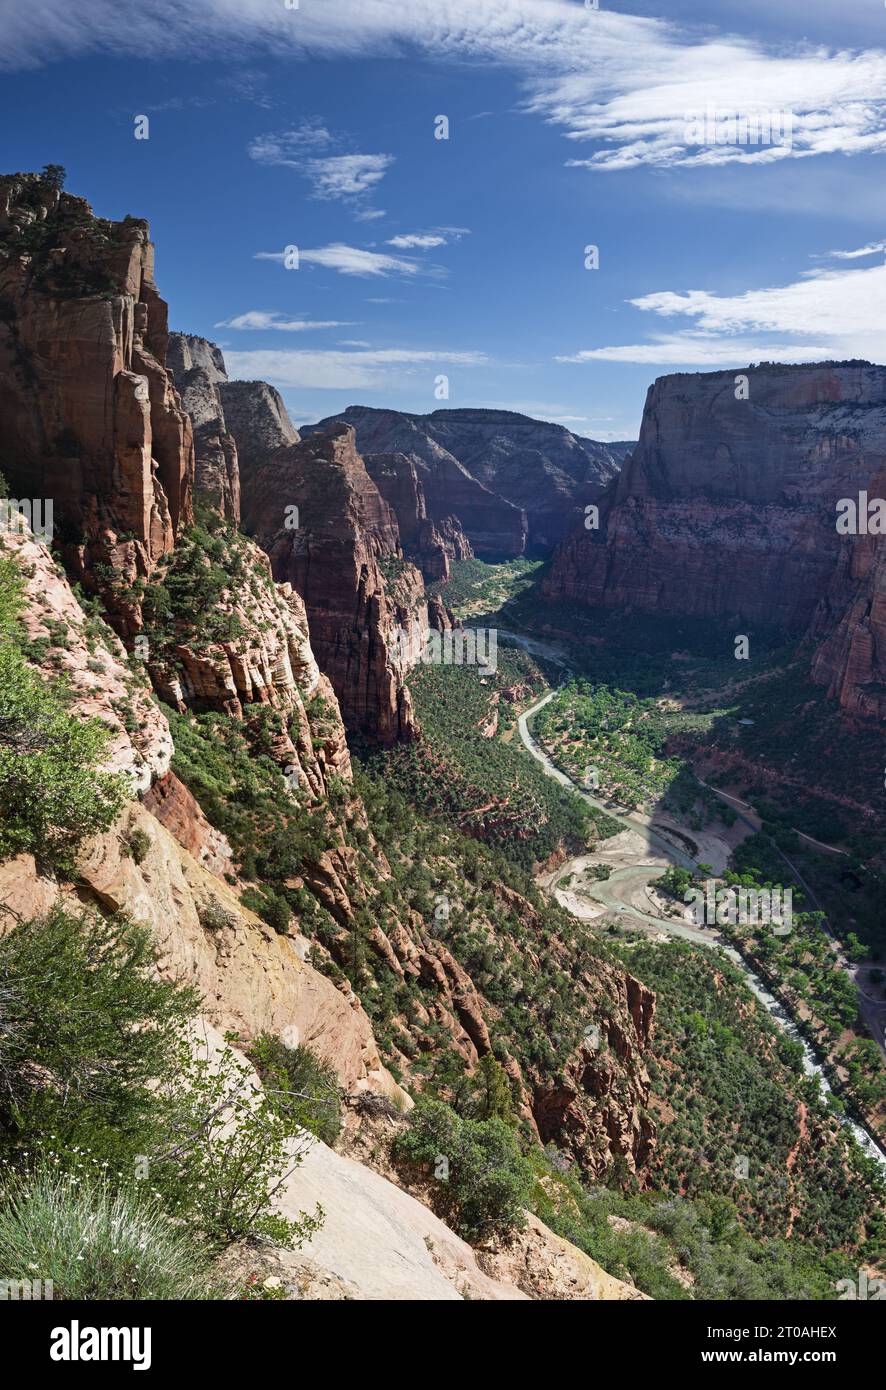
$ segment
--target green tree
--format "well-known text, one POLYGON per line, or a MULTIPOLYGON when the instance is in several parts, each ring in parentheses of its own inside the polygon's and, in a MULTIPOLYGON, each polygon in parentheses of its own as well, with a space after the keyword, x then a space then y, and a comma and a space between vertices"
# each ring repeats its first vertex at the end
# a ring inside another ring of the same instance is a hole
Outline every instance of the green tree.
POLYGON ((68 712, 61 683, 49 684, 28 666, 21 648, 21 634, 17 620, 23 604, 21 575, 11 557, 0 557, 0 858, 28 851, 61 868, 69 867, 74 849, 83 837, 107 829, 123 806, 128 792, 125 777, 103 771, 100 765, 108 747, 109 731, 99 719, 81 719, 68 712))
POLYGON ((485 1120, 496 1118, 509 1125, 513 1124, 512 1096, 509 1080, 503 1068, 491 1052, 485 1054, 480 1060, 474 1080, 475 1101, 478 1119, 485 1120))
POLYGON ((43 182, 49 184, 53 189, 62 190, 66 180, 66 170, 64 166, 60 164, 50 163, 43 167, 41 174, 41 178, 43 182))

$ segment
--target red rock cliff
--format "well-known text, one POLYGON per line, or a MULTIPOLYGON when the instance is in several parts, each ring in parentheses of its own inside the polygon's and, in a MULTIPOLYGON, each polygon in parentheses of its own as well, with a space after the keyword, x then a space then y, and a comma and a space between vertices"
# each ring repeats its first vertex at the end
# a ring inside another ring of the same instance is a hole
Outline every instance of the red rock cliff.
MULTIPOLYGON (((129 217, 118 223, 94 217, 86 201, 61 192, 35 174, 0 178, 0 463, 13 495, 52 499, 56 532, 71 572, 99 588, 108 569, 131 584, 147 577, 191 515, 194 456, 191 425, 166 370, 167 308, 153 281, 153 251, 146 222, 129 217)), ((119 631, 129 634, 139 626, 138 602, 131 597, 108 604, 119 631)))
POLYGON ((649 389, 639 443, 601 510, 599 530, 578 530, 559 547, 543 590, 549 598, 592 605, 759 622, 803 633, 828 589, 842 545, 836 530, 836 502, 863 489, 886 460, 886 369, 859 362, 791 367, 768 365, 746 370, 748 399, 736 399, 736 372, 661 377, 649 389))
POLYGON ((419 570, 403 559, 396 516, 373 483, 356 449, 353 429, 340 425, 275 453, 253 474, 243 507, 244 524, 270 555, 275 579, 290 582, 305 601, 317 664, 329 676, 339 700, 346 727, 386 744, 413 738, 417 732, 397 631, 405 631, 410 651, 416 650, 429 626, 449 625, 443 606, 428 604, 419 570))

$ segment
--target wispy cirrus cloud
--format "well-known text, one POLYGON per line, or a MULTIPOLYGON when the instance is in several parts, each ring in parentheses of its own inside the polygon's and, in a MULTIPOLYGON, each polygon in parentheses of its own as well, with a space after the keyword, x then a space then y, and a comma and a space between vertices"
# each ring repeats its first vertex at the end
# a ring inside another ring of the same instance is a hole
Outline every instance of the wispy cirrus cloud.
POLYGON ((286 319, 277 312, 251 310, 234 317, 217 322, 214 326, 242 330, 273 330, 285 332, 301 332, 311 330, 338 328, 344 326, 353 326, 354 321, 340 321, 336 320, 320 321, 305 319, 286 319))
POLYGON ((398 234, 388 239, 385 244, 403 250, 426 250, 436 248, 458 240, 462 237, 470 234, 469 229, 460 227, 439 227, 427 232, 402 234, 398 234))
POLYGON ((861 268, 814 271, 789 284, 746 291, 739 295, 718 295, 702 290, 654 292, 628 301, 634 308, 659 318, 691 320, 691 327, 682 332, 652 335, 647 342, 591 348, 555 358, 561 363, 604 361, 670 365, 730 365, 754 360, 795 361, 860 358, 882 361, 886 352, 882 307, 886 299, 886 264, 861 268))
MULTIPOLYGON (((299 249, 299 262, 319 265, 345 275, 361 277, 415 276, 421 273, 442 273, 438 267, 424 267, 411 260, 338 242, 319 248, 299 249)), ((282 252, 257 252, 254 258, 284 263, 286 255, 282 252)))
POLYGON ((94 52, 175 58, 232 51, 284 53, 296 58, 386 56, 399 59, 417 50, 438 60, 465 59, 510 67, 525 87, 524 109, 561 128, 570 140, 591 149, 575 163, 604 171, 644 165, 710 165, 808 157, 833 152, 852 154, 886 150, 886 52, 882 46, 835 50, 798 42, 790 50, 731 33, 698 32, 671 21, 589 8, 569 0, 413 0, 405 7, 382 0, 327 0, 291 11, 263 0, 144 0, 95 0, 76 8, 67 0, 33 0, 26 6, 7 5, 0 14, 0 49, 5 67, 34 66, 64 56, 94 52), (682 134, 689 111, 703 111, 710 103, 721 112, 791 111, 794 127, 790 145, 762 150, 732 145, 692 148, 682 134))
POLYGON ((383 153, 334 152, 346 142, 346 138, 332 133, 317 116, 283 131, 267 133, 254 137, 248 146, 249 157, 261 164, 294 169, 310 182, 313 197, 319 200, 345 200, 359 218, 368 220, 384 215, 381 211, 365 207, 361 201, 382 181, 395 156, 383 153))
POLYGON ((373 349, 314 351, 225 351, 225 359, 229 374, 234 379, 265 380, 282 389, 395 389, 398 381, 422 370, 432 371, 439 366, 476 367, 489 365, 490 360, 485 353, 473 351, 426 350, 388 348, 373 349))
POLYGON ((851 260, 863 258, 886 251, 886 241, 879 241, 860 248, 849 250, 833 250, 824 254, 826 259, 851 260))

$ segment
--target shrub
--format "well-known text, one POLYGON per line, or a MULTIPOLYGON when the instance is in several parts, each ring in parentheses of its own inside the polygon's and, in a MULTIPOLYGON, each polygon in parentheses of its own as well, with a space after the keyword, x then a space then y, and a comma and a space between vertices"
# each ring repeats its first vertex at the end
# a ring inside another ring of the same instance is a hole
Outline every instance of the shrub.
POLYGON ((249 1050, 249 1056, 259 1073, 268 1094, 284 1107, 297 1112, 302 1125, 330 1146, 335 1143, 341 1128, 341 1108, 338 1077, 334 1067, 319 1057, 307 1046, 288 1047, 276 1036, 265 1033, 256 1038, 249 1050))
POLYGON ((106 1178, 84 1177, 39 1168, 34 1174, 16 1176, 0 1199, 0 1268, 9 1279, 36 1278, 53 1283, 53 1297, 74 1300, 195 1300, 223 1296, 223 1291, 210 1280, 207 1255, 152 1202, 126 1190, 114 1190, 106 1178))
POLYGON ((152 843, 151 838, 143 829, 136 827, 130 832, 125 843, 126 851, 136 864, 141 864, 146 857, 152 843))
POLYGON ((236 924, 238 919, 235 913, 227 908, 215 895, 211 896, 199 905, 198 913, 201 924, 206 930, 220 930, 226 928, 233 928, 236 924))
POLYGON ((300 1130, 297 1116, 253 1085, 250 1068, 228 1048, 217 1055, 193 1057, 177 1089, 162 1144, 150 1159, 151 1183, 162 1192, 173 1212, 201 1231, 213 1246, 222 1247, 235 1241, 262 1236, 281 1246, 297 1247, 323 1224, 323 1211, 318 1205, 313 1217, 303 1212, 294 1221, 270 1209, 274 1198, 301 1161, 310 1141, 294 1139, 300 1130))
POLYGON ((156 978, 156 957, 147 929, 122 919, 70 913, 57 906, 45 917, 25 922, 0 940, 0 996, 6 996, 0 1031, 2 1090, 0 1094, 0 1137, 12 1150, 52 1133, 60 1150, 80 1145, 102 1146, 104 1158, 122 1158, 132 1148, 142 1153, 141 1135, 158 1104, 152 1085, 160 1078, 177 1076, 183 1058, 182 1029, 195 1010, 199 996, 188 987, 156 978))
POLYGON ((22 649, 22 636, 16 620, 22 604, 22 579, 11 557, 0 557, 0 857, 29 852, 60 868, 70 867, 73 850, 84 836, 106 830, 121 809, 127 794, 126 778, 103 771, 99 765, 108 745, 109 731, 100 720, 76 718, 65 707, 63 686, 46 682, 27 665, 22 649))
POLYGON ((396 1138, 393 1151, 400 1162, 436 1175, 441 1169, 440 1159, 445 1159, 449 1175, 435 1182, 434 1203, 440 1215, 466 1238, 476 1240, 522 1228, 533 1185, 531 1164, 521 1155, 514 1132, 499 1118, 484 1120, 462 1119, 445 1103, 422 1097, 410 1114, 409 1127, 396 1138))

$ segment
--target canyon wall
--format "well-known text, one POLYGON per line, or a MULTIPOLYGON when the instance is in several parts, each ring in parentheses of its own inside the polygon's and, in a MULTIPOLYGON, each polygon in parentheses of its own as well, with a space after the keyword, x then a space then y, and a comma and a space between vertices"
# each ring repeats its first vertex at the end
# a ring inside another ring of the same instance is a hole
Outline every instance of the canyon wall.
POLYGON ((304 598, 314 650, 338 697, 347 727, 384 744, 415 737, 417 730, 411 699, 403 680, 406 668, 397 633, 402 632, 410 653, 419 651, 429 626, 446 629, 452 622, 441 603, 426 598, 421 573, 403 557, 396 514, 374 485, 355 446, 354 431, 343 424, 276 452, 252 477, 243 510, 244 524, 268 553, 276 580, 290 583, 304 598))
POLYGON ((139 628, 138 601, 114 597, 107 575, 118 576, 130 589, 135 580, 145 580, 191 517, 194 459, 191 423, 166 369, 167 309, 153 280, 154 255, 146 222, 131 217, 115 223, 94 216, 86 201, 61 192, 34 174, 0 177, 0 466, 13 496, 53 500, 55 532, 71 572, 104 595, 114 625, 125 635, 139 628))
MULTIPOLYGON (((618 473, 632 443, 607 444, 585 438, 557 424, 508 411, 477 409, 443 409, 424 415, 354 406, 335 417, 355 426, 358 446, 372 472, 374 453, 399 452, 412 459, 423 484, 431 518, 438 525, 450 514, 459 518, 476 552, 485 558, 503 558, 526 549, 538 553, 546 552, 566 534, 618 473), (514 510, 525 513, 525 522, 518 525, 514 510)), ((310 429, 324 428, 328 420, 310 429)))
POLYGON ((746 370, 747 399, 736 373, 677 374, 658 379, 649 389, 638 446, 601 506, 599 529, 578 528, 557 550, 542 590, 549 599, 602 607, 758 623, 802 636, 815 620, 818 635, 847 615, 860 574, 870 575, 871 563, 852 538, 842 537, 836 531, 837 502, 866 488, 886 462, 886 369, 865 363, 823 364, 791 367, 768 364, 746 370), (835 573, 842 568, 847 578, 834 588, 835 573))
POLYGON ((448 449, 438 442, 424 427, 426 417, 356 406, 302 430, 302 436, 324 431, 334 424, 346 423, 355 429, 357 447, 363 456, 398 454, 410 459, 423 489, 428 516, 438 527, 450 518, 457 518, 475 553, 483 559, 509 559, 523 553, 526 547, 527 521, 522 509, 479 482, 448 449))
POLYGON ((227 427, 219 387, 226 378, 224 363, 220 350, 202 338, 172 332, 169 338, 166 364, 181 395, 182 403, 192 422, 195 448, 195 500, 204 502, 236 526, 240 517, 240 483, 238 454, 235 440, 227 427))

